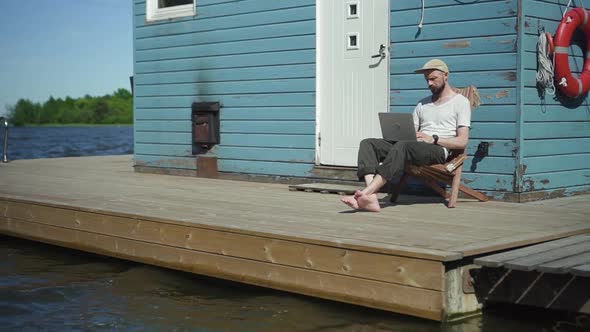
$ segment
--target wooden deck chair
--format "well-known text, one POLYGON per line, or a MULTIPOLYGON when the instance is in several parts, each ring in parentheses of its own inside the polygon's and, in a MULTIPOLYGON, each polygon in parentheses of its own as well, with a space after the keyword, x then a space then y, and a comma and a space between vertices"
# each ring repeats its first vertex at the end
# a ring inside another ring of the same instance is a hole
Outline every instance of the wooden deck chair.
MULTIPOLYGON (((446 163, 424 166, 406 165, 405 171, 399 183, 393 189, 390 199, 392 203, 396 201, 401 191, 405 186, 409 177, 412 177, 421 180, 441 196, 448 200, 448 207, 453 209, 456 205, 459 191, 480 201, 488 201, 488 197, 480 192, 461 184, 461 180, 463 164, 467 157, 465 150, 451 150, 446 163), (440 186, 441 183, 450 186, 450 193, 440 186)), ((454 90, 468 98, 471 104, 471 112, 482 103, 481 102, 476 86, 467 86, 469 87, 454 90)))

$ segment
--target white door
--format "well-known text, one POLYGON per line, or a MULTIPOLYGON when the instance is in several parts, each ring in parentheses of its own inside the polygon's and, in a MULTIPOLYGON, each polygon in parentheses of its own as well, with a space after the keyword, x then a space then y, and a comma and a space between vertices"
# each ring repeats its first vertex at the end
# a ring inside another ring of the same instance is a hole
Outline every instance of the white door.
POLYGON ((318 152, 317 160, 323 165, 356 166, 359 142, 365 138, 381 136, 377 113, 389 111, 389 0, 317 0, 317 85, 318 152))

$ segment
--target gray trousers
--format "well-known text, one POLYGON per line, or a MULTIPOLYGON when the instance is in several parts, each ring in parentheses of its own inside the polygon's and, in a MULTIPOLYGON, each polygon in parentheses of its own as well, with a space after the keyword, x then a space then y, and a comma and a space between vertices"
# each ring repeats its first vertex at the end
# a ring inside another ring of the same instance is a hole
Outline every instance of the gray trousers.
POLYGON ((368 174, 379 174, 389 182, 397 182, 401 176, 406 163, 410 163, 418 166, 436 164, 445 162, 445 154, 444 149, 440 146, 422 142, 401 141, 397 142, 392 142, 381 139, 370 138, 361 141, 358 154, 358 169, 357 174, 360 181, 364 181, 364 176, 368 174))

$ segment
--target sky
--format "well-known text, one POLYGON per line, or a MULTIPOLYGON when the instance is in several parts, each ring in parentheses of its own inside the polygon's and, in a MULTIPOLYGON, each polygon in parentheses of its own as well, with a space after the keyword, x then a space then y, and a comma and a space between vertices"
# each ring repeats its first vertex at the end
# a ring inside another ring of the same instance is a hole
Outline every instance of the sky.
POLYGON ((2 18, 0 22, 0 116, 6 113, 6 105, 13 105, 21 98, 44 103, 51 95, 55 98, 80 97, 85 95, 98 96, 109 94, 120 88, 130 89, 129 77, 133 75, 132 0, 20 0, 14 1, 0 0, 0 11, 2 18))

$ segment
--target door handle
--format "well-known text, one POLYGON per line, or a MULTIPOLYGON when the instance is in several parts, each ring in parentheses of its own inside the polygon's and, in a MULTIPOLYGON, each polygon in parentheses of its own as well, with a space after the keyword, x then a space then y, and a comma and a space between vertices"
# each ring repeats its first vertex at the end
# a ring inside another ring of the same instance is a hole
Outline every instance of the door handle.
POLYGON ((379 48, 378 54, 371 56, 371 58, 382 58, 382 59, 386 57, 386 46, 385 44, 381 44, 379 48))

